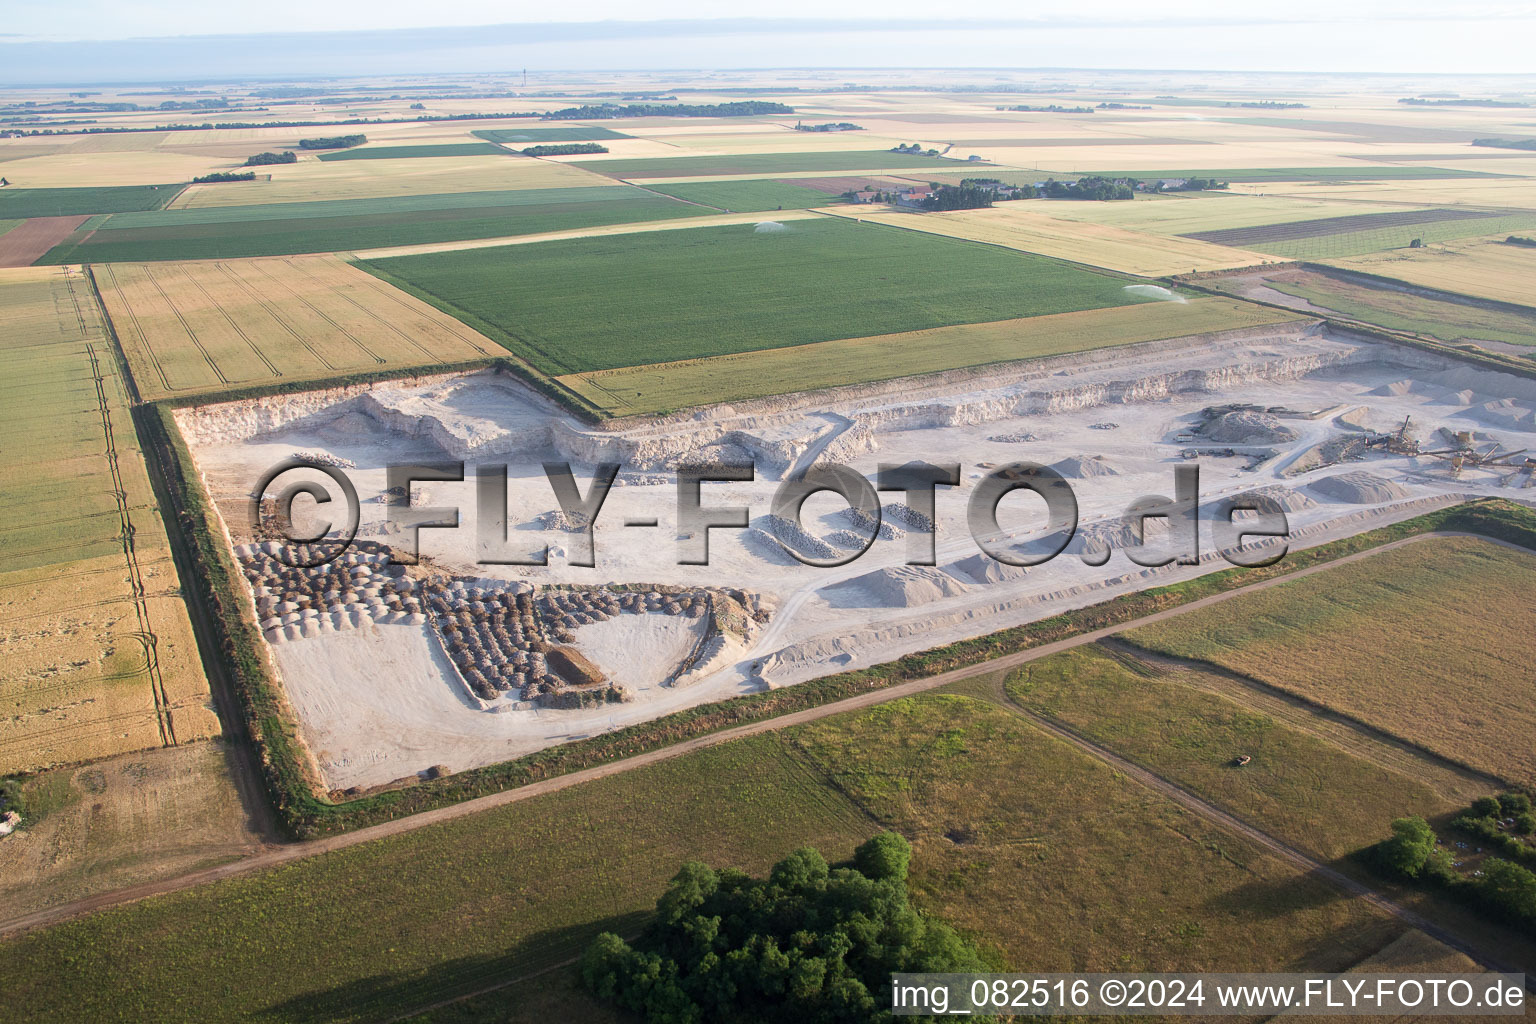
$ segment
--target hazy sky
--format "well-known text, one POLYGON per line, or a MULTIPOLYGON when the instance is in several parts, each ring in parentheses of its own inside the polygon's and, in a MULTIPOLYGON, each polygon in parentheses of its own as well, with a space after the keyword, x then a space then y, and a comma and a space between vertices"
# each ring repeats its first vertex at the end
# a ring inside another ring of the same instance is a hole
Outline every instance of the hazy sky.
POLYGON ((73 0, 67 3, 0 0, 0 83, 191 79, 200 77, 503 71, 510 68, 603 70, 810 67, 1039 67, 1496 74, 1536 74, 1536 2, 1456 4, 1426 0, 1294 0, 1266 5, 1187 0, 1082 0, 1025 6, 1016 0, 971 0, 940 15, 931 0, 884 0, 851 8, 831 8, 822 0, 778 0, 751 10, 690 0, 655 0, 641 7, 617 0, 575 0, 558 6, 478 0, 435 3, 400 0, 267 0, 255 5, 188 0, 73 0))
MULTIPOLYGON (((758 8, 687 0, 652 0, 640 8, 628 0, 577 0, 559 5, 472 0, 428 4, 415 0, 267 0, 259 4, 218 3, 205 0, 74 0, 68 3, 10 2, 0 27, 17 39, 117 39, 152 36, 322 31, 520 23, 771 17, 775 18, 849 17, 861 9, 829 7, 824 0, 775 0, 758 8)), ((1056 4, 1022 4, 1015 0, 973 0, 947 9, 928 0, 884 0, 866 7, 878 20, 933 19, 941 21, 951 18, 1060 21, 1068 23, 1160 20, 1210 24, 1279 21, 1361 22, 1430 20, 1455 23, 1441 42, 1454 42, 1449 36, 1465 33, 1488 37, 1491 20, 1515 16, 1536 17, 1536 4, 1406 0, 1289 0, 1282 4, 1214 4, 1207 0, 1088 0, 1056 4)))

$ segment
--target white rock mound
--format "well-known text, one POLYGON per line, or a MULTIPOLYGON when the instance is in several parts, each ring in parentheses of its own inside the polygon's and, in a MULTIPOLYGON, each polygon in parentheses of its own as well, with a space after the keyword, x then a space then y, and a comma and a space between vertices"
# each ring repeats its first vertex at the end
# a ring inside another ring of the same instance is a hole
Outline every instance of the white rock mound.
POLYGON ((1233 411, 1221 415, 1207 424, 1202 436, 1209 441, 1230 444, 1270 444, 1290 442, 1297 439, 1296 433, 1272 415, 1251 411, 1233 411))
POLYGON ((983 553, 978 553, 943 566, 944 571, 963 582, 967 581, 977 584, 988 584, 1021 578, 1027 574, 1027 568, 1020 566, 1014 566, 998 561, 983 553))
POLYGON ((904 565, 885 568, 824 588, 823 592, 836 604, 875 607, 912 607, 966 593, 971 587, 952 576, 934 567, 904 565))
POLYGON ((1357 470, 1324 478, 1309 485, 1308 490, 1330 501, 1354 504, 1380 504, 1409 497, 1409 492, 1397 483, 1363 470, 1357 470))

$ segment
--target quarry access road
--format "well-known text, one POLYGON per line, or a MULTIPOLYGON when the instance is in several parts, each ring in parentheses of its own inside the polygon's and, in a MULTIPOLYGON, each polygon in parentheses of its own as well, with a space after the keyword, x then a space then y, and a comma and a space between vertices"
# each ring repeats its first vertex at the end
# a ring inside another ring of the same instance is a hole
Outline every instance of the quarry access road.
MULTIPOLYGON (((97 894, 0 922, 0 938, 52 925, 78 916, 251 873, 472 815, 691 753, 695 751, 937 689, 962 680, 1004 671, 1136 628, 1160 622, 1418 542, 1442 537, 1468 536, 1520 550, 1526 549, 1479 535, 1443 531, 1409 537, 1131 620, 1007 655, 799 711, 715 732, 621 760, 534 782, 527 785, 334 836, 272 847, 251 857, 169 878, 97 894)), ((1247 836, 1265 836, 1265 845, 1277 851, 1285 845, 1205 804, 1210 813, 1206 816, 1247 836)), ((1296 851, 1291 853, 1307 862, 1307 869, 1327 878, 1338 873, 1296 851)), ((1423 929, 1417 918, 1398 908, 1397 916, 1423 929)), ((1352 887, 1365 888, 1338 875, 1352 887)))

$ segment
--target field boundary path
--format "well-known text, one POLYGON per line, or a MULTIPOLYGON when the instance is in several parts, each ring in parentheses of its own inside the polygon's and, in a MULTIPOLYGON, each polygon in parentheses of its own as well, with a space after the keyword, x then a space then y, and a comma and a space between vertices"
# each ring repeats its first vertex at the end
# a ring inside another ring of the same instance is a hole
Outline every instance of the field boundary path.
MULTIPOLYGON (((55 924, 82 915, 258 871, 479 813, 751 736, 758 735, 941 688, 962 680, 1007 670, 1134 629, 1173 618, 1419 542, 1446 537, 1471 537, 1523 551, 1520 546, 1475 534, 1447 531, 1426 533, 1394 541, 1288 574, 1209 596, 1138 618, 972 665, 883 688, 819 706, 715 732, 622 760, 584 769, 335 836, 281 846, 244 859, 153 882, 106 892, 50 907, 0 923, 0 938, 55 924)), ((1211 806, 1213 816, 1243 834, 1264 835, 1211 806)), ((1307 862, 1308 870, 1331 871, 1286 846, 1290 854, 1307 862)), ((1352 891, 1372 892, 1362 885, 1332 871, 1352 891)), ((1265 836, 1264 845, 1285 846, 1278 841, 1265 836)))
MULTIPOLYGON (((1498 973, 1523 973, 1518 969, 1490 956, 1450 931, 1405 908, 1366 885, 1210 803, 1195 793, 1101 746, 1064 725, 1021 706, 1009 696, 999 697, 1002 706, 1047 734, 1102 762, 1139 784, 1167 798, 1200 817, 1227 829, 1307 873, 1323 880, 1479 962, 1498 973)), ((1527 980, 1527 988, 1536 992, 1536 976, 1527 980)))

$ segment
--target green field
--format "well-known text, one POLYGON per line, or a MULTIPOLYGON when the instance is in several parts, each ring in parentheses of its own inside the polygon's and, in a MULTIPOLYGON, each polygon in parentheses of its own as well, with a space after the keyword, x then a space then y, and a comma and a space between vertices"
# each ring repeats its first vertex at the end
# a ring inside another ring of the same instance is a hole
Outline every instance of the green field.
POLYGON ((24 219, 0 219, 0 236, 24 222, 24 219))
POLYGON ((577 161, 574 165, 611 177, 634 178, 699 176, 868 170, 873 171, 903 169, 908 170, 949 169, 961 167, 991 167, 986 163, 967 164, 962 161, 882 150, 795 152, 708 156, 647 158, 577 161))
POLYGON ((889 380, 959 368, 1058 355, 1071 352, 1283 322, 1292 315, 1245 302, 1196 297, 1185 303, 1143 304, 852 339, 561 376, 558 381, 594 406, 612 415, 656 414, 718 402, 738 402, 796 391, 889 380))
POLYGON ((458 157, 482 155, 510 155, 506 149, 488 142, 476 143, 452 143, 432 145, 414 145, 361 147, 319 154, 318 159, 325 162, 353 160, 446 157, 458 157))
POLYGON ((1401 289, 1378 287, 1310 272, 1295 272, 1267 282, 1268 287, 1360 321, 1389 329, 1425 335, 1447 342, 1488 340, 1524 346, 1536 346, 1536 315, 1524 316, 1511 311, 1483 308, 1473 304, 1429 297, 1401 289))
POLYGON ((309 859, 263 873, 119 908, 6 942, 8 1020, 372 1021, 563 962, 599 929, 631 934, 666 882, 686 858, 758 872, 792 848, 812 844, 838 859, 883 825, 903 831, 915 846, 911 885, 917 905, 972 931, 1012 965, 1034 969, 1343 969, 1391 941, 1401 926, 1197 818, 991 704, 958 696, 908 699, 700 752, 485 813, 309 859))
POLYGON ((663 184, 649 187, 653 190, 684 200, 734 212, 754 212, 781 209, 808 209, 832 205, 841 201, 838 196, 786 182, 770 180, 730 181, 663 184))
POLYGON ((697 216, 698 208, 626 185, 557 189, 531 189, 384 199, 365 199, 172 210, 113 215, 92 234, 83 228, 43 257, 42 264, 246 257, 336 251, 527 234, 600 225, 697 216))
POLYGON ((588 238, 528 245, 434 253, 368 261, 363 265, 435 303, 553 375, 799 345, 829 340, 1132 304, 1121 280, 1044 258, 965 241, 840 219, 792 221, 784 231, 764 233, 749 225, 588 238))
POLYGON ((603 127, 572 125, 559 127, 474 130, 471 134, 487 141, 500 144, 529 143, 533 144, 590 141, 629 138, 632 137, 603 127))
POLYGON ((1166 654, 1207 662, 1248 676, 1379 728, 1469 767, 1523 786, 1536 785, 1536 747, 1529 742, 1536 725, 1536 672, 1533 668, 1531 637, 1536 636, 1536 609, 1528 599, 1528 582, 1536 568, 1536 556, 1467 537, 1419 542, 1294 583, 1286 583, 1186 616, 1126 633, 1132 643, 1166 654))
POLYGON ((13 186, 0 188, 0 218, 11 219, 159 210, 184 189, 186 184, 157 185, 78 188, 18 188, 13 186))

